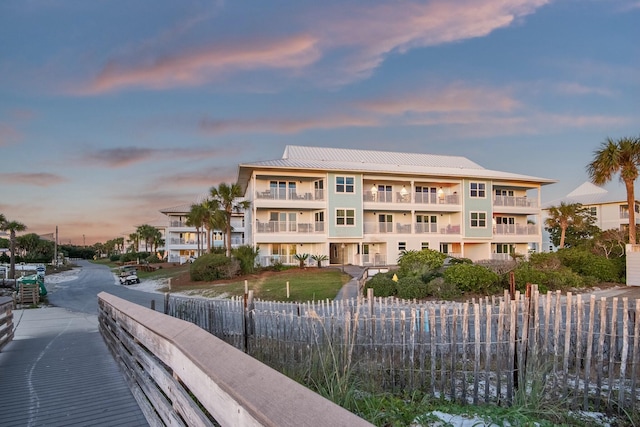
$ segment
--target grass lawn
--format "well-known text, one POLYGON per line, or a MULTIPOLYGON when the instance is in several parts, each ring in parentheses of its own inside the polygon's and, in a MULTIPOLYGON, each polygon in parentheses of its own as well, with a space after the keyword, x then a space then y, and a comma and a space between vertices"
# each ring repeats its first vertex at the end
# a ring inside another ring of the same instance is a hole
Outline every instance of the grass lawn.
POLYGON ((229 296, 240 296, 244 294, 246 279, 249 290, 253 290, 255 298, 264 300, 283 301, 297 301, 302 302, 314 300, 334 299, 341 287, 351 279, 350 275, 342 273, 339 269, 327 268, 308 268, 304 269, 292 268, 280 272, 266 271, 252 275, 224 281, 218 281, 209 283, 199 282, 191 282, 188 278, 188 273, 175 278, 172 282, 171 292, 181 292, 206 297, 229 296), (287 282, 289 282, 290 295, 287 299, 287 282))

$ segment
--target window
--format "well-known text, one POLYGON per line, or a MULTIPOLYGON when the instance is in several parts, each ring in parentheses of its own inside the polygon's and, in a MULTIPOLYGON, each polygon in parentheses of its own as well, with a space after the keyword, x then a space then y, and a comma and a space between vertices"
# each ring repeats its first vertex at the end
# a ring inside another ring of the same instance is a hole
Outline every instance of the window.
POLYGON ((336 193, 354 193, 354 181, 355 181, 354 177, 336 176, 336 193))
POLYGON ((416 203, 437 203, 437 187, 416 186, 415 192, 416 194, 415 199, 416 197, 416 203))
POLYGON ((444 254, 448 254, 449 252, 449 243, 440 243, 440 252, 444 254))
POLYGON ((270 191, 271 197, 282 200, 287 199, 297 199, 296 186, 296 182, 294 181, 286 182, 288 181, 270 181, 270 191))
POLYGON ((336 225, 341 226, 355 226, 355 209, 336 209, 336 225))
POLYGON ((510 254, 515 252, 515 246, 510 244, 496 244, 496 253, 501 254, 510 254))
POLYGON ((406 242, 398 242, 398 249, 399 251, 403 251, 406 250, 406 242))
POLYGON ((486 196, 486 183, 472 182, 470 184, 470 197, 477 198, 485 198, 486 196))
POLYGON ((416 215, 416 232, 421 233, 437 233, 437 215, 416 215))
POLYGON ((295 232, 297 229, 297 217, 296 213, 290 212, 289 213, 285 212, 272 211, 270 214, 269 225, 270 223, 270 232, 295 232))
POLYGON ((318 232, 323 232, 324 230, 324 211, 319 211, 314 213, 315 227, 315 231, 318 232))
POLYGON ((429 242, 421 242, 421 250, 424 250, 429 249, 429 242))
POLYGON ((595 206, 591 206, 593 207, 588 207, 587 209, 590 215, 595 216, 593 217, 597 216, 597 207, 595 206))
POLYGON ((496 225, 496 233, 500 234, 509 233, 515 233, 515 217, 504 217, 498 216, 495 217, 496 225))
POLYGON ((473 228, 486 228, 486 219, 487 215, 486 212, 471 212, 470 215, 470 226, 473 228))
POLYGON ((497 189, 495 190, 496 196, 514 197, 514 191, 512 190, 497 189))
POLYGON ((393 215, 381 214, 377 217, 379 218, 378 224, 379 222, 379 233, 393 232, 393 215))

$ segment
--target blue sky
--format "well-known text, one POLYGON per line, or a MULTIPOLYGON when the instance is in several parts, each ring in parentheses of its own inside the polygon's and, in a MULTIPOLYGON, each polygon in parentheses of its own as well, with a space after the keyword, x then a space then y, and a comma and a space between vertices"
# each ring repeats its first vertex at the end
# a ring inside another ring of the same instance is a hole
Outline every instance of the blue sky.
POLYGON ((155 223, 162 217, 158 209, 189 203, 212 186, 235 180, 238 163, 279 158, 287 144, 461 155, 487 168, 554 179, 559 183, 543 187, 543 202, 561 197, 588 179, 584 168, 606 137, 640 136, 640 0, 546 0, 322 1, 243 1, 2 0, 0 10, 0 212, 27 225, 29 232, 50 233, 59 225, 61 241, 88 244, 126 235, 143 223, 155 223))

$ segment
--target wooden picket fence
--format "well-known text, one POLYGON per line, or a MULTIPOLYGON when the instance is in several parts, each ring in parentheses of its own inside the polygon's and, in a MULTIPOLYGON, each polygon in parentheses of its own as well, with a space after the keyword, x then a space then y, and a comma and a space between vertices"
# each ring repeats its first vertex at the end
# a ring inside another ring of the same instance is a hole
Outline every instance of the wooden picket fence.
POLYGON ((552 293, 540 295, 534 286, 529 296, 516 293, 512 299, 509 294, 461 303, 445 302, 419 302, 369 296, 358 300, 291 303, 252 301, 251 292, 243 298, 220 300, 194 299, 170 296, 165 299, 165 313, 190 321, 267 364, 284 372, 330 371, 338 375, 354 375, 374 388, 390 391, 423 390, 433 395, 465 403, 485 403, 510 404, 517 399, 537 398, 563 403, 569 408, 589 410, 640 410, 640 300, 597 298, 593 296, 552 293))

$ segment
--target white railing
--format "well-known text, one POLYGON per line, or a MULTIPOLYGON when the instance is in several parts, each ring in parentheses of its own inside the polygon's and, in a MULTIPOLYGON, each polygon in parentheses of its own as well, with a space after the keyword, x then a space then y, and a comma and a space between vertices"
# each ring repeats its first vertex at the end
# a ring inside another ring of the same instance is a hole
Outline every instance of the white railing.
MULTIPOLYGON (((189 239, 171 238, 170 240, 170 244, 175 245, 183 245, 187 244, 189 245, 193 245, 197 244, 197 243, 196 239, 189 239)), ((201 243, 205 241, 205 240, 204 236, 201 240, 201 243)))
POLYGON ((494 234, 499 235, 538 235, 539 233, 537 225, 533 224, 528 224, 524 226, 516 224, 499 224, 494 227, 494 234))
POLYGON ((277 189, 273 190, 256 191, 255 195, 256 199, 285 200, 305 201, 324 200, 324 190, 314 190, 311 192, 304 192, 295 190, 277 189))
POLYGON ((361 255, 362 265, 365 266, 382 266, 386 265, 386 258, 384 255, 377 253, 373 254, 363 254, 361 255))
POLYGON ((526 196, 519 197, 509 196, 494 196, 494 206, 515 207, 527 207, 525 208, 534 207, 538 207, 537 200, 527 198, 526 196))
POLYGON ((415 233, 417 234, 430 233, 438 233, 438 228, 437 223, 416 223, 414 224, 415 228, 415 233))
POLYGON ((299 223, 283 221, 272 221, 264 222, 256 221, 256 233, 300 233, 305 234, 324 233, 324 222, 306 223, 299 223))

